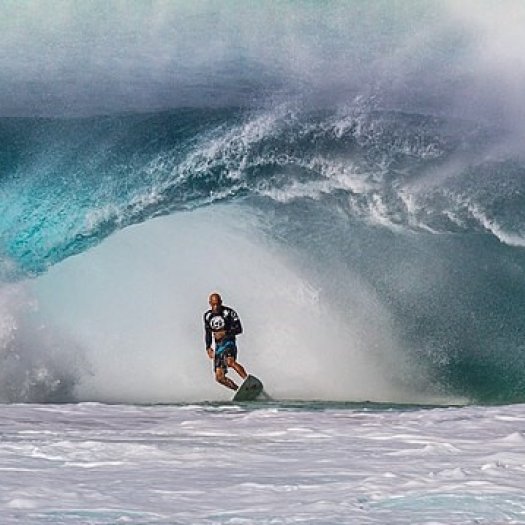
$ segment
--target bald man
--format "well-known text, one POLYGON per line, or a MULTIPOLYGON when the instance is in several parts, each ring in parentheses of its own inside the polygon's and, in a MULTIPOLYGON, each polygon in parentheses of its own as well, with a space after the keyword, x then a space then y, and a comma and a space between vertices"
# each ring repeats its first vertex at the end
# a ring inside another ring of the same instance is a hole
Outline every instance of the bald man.
POLYGON ((236 361, 237 355, 236 336, 242 333, 242 326, 239 318, 237 314, 232 308, 223 305, 221 296, 217 293, 212 293, 209 297, 209 302, 210 308, 204 315, 205 337, 206 350, 210 359, 214 359, 214 368, 216 381, 233 390, 238 390, 238 385, 226 376, 229 368, 233 368, 242 379, 246 379, 247 374, 243 366, 236 361), (213 340, 215 343, 215 349, 211 348, 213 340))

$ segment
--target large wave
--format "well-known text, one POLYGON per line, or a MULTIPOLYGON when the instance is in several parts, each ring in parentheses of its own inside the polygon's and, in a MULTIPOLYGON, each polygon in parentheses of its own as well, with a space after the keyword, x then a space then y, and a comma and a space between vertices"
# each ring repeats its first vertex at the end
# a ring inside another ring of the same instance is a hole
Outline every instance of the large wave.
MULTIPOLYGON (((228 44, 209 70, 208 54, 199 62, 180 57, 181 100, 160 96, 167 78, 162 67, 156 92, 141 100, 134 81, 128 99, 112 84, 92 101, 83 88, 70 88, 82 116, 48 101, 22 118, 0 118, 0 281, 0 352, 3 362, 0 378, 0 400, 188 401, 227 396, 212 383, 202 349, 200 318, 208 292, 217 289, 239 310, 247 327, 240 354, 277 397, 357 400, 522 402, 525 366, 521 326, 524 312, 525 164, 520 153, 522 100, 514 94, 515 45, 499 34, 490 20, 506 12, 487 4, 475 18, 465 23, 466 10, 445 2, 445 11, 421 4, 403 21, 390 11, 363 11, 358 4, 336 3, 328 10, 301 10, 296 27, 285 26, 276 41, 255 39, 245 46, 228 44), (354 24, 386 29, 371 37, 357 31, 351 38, 336 23, 343 14, 354 24), (326 24, 316 47, 304 38, 305 27, 320 16, 326 24), (287 60, 282 38, 286 33, 304 53, 294 67, 287 60), (414 33, 409 22, 420 17, 431 25, 414 33), (501 83, 499 90, 487 88, 495 83, 494 69, 501 83), (92 116, 111 107, 111 115, 92 116)), ((125 30, 114 37, 123 44, 118 62, 132 64, 132 74, 146 75, 129 54, 135 48, 125 30)), ((235 27, 253 27, 244 15, 225 10, 219 40, 235 27)), ((75 70, 82 56, 81 38, 56 62, 75 70)), ((60 35, 78 29, 75 4, 67 5, 67 16, 57 23, 60 35)), ((144 52, 158 51, 162 35, 170 42, 168 26, 157 18, 159 39, 142 41, 144 52)), ((191 26, 211 23, 205 10, 190 15, 184 10, 176 14, 191 26)), ((30 56, 36 38, 23 43, 21 56, 30 56)), ((2 36, 10 46, 20 35, 13 29, 2 36)), ((32 93, 19 93, 25 108, 32 107, 32 93)), ((101 74, 95 63, 86 66, 96 77, 101 74)), ((516 23, 508 28, 521 41, 516 23)), ((52 80, 42 77, 48 89, 54 90, 52 80)), ((123 18, 123 27, 137 23, 123 18)))

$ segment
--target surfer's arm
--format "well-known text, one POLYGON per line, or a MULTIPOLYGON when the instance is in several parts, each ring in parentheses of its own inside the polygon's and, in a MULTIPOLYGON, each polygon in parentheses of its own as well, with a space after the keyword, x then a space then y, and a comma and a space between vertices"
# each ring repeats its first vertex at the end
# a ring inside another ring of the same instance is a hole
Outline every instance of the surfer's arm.
POLYGON ((205 341, 206 349, 207 351, 211 349, 213 337, 212 339, 212 331, 206 319, 206 317, 204 317, 205 337, 205 341))
POLYGON ((231 310, 231 321, 229 329, 227 331, 227 336, 236 336, 242 334, 243 330, 242 327, 240 320, 237 314, 234 310, 231 310))

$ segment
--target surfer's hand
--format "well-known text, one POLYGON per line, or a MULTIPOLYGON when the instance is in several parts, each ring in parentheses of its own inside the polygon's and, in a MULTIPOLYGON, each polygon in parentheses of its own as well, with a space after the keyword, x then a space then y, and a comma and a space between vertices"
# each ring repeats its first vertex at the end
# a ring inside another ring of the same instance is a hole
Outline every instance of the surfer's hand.
POLYGON ((226 331, 225 330, 222 330, 214 332, 214 335, 215 341, 219 342, 223 340, 226 335, 226 331))
POLYGON ((213 359, 214 355, 214 350, 211 348, 207 348, 207 353, 210 359, 213 359))

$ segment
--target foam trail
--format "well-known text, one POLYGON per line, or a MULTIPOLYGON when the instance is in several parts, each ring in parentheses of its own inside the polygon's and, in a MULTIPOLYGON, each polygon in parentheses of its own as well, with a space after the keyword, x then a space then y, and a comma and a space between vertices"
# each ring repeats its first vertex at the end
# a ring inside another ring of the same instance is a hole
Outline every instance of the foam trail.
POLYGON ((501 242, 510 246, 521 247, 521 248, 525 247, 525 240, 523 236, 507 232, 502 228, 493 220, 489 219, 479 208, 474 205, 470 204, 467 207, 469 212, 480 224, 484 229, 491 233, 501 242))
POLYGON ((214 383, 210 361, 205 357, 201 315, 205 308, 208 293, 213 290, 222 291, 226 303, 235 305, 244 321, 245 332, 240 341, 240 361, 250 370, 263 378, 269 393, 278 398, 353 400, 414 400, 419 397, 396 384, 393 364, 396 357, 395 339, 390 326, 388 313, 365 287, 354 283, 354 294, 349 306, 351 323, 336 314, 315 284, 308 281, 308 276, 294 266, 290 257, 256 233, 256 220, 237 206, 217 207, 158 219, 119 232, 94 249, 60 263, 33 282, 32 287, 46 321, 73 335, 86 352, 92 374, 85 374, 76 390, 77 399, 126 402, 175 402, 228 399, 229 393, 214 383), (362 328, 363 315, 368 319, 368 331, 362 328))

